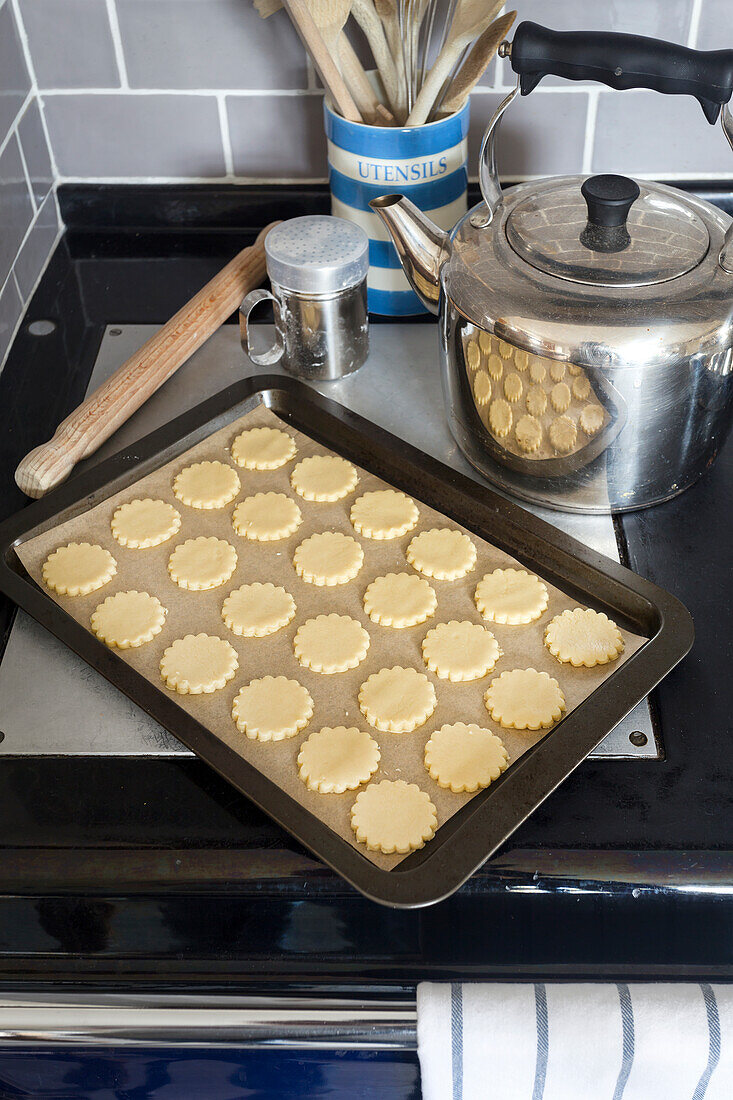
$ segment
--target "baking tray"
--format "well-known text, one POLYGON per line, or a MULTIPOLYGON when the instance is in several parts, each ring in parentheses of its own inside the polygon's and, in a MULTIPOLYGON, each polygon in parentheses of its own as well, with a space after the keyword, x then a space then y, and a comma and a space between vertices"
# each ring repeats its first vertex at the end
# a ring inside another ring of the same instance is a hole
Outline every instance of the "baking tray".
POLYGON ((0 526, 0 589, 365 895, 383 904, 409 908, 438 902, 459 887, 689 650, 693 640, 692 620, 685 608, 669 594, 586 547, 484 487, 445 466, 299 382, 275 375, 240 381, 31 505, 0 526), (29 577, 14 547, 104 501, 262 403, 297 429, 439 511, 511 555, 583 603, 609 613, 622 626, 649 640, 488 788, 476 795, 438 830, 431 842, 389 871, 376 866, 220 740, 73 619, 29 577))

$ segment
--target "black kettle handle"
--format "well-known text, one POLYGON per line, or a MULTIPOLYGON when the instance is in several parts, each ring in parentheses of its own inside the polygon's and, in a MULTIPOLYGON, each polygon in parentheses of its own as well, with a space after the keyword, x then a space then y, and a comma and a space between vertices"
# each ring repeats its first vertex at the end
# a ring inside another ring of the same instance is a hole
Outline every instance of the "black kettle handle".
POLYGON ((520 92, 525 95, 532 91, 544 76, 553 75, 573 80, 595 80, 616 89, 648 88, 667 94, 687 94, 698 100, 708 121, 712 124, 717 121, 723 104, 729 102, 733 89, 733 49, 701 51, 647 37, 628 34, 597 32, 557 32, 525 20, 516 28, 510 51, 512 69, 520 76, 520 92))

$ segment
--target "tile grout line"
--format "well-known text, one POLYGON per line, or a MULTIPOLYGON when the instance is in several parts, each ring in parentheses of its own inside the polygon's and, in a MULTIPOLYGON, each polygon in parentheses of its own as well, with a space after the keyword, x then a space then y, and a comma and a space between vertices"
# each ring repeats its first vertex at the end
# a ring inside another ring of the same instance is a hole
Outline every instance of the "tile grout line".
POLYGON ((125 58, 123 49, 118 16, 115 0, 105 0, 106 8, 115 57, 119 76, 121 89, 125 91, 129 89, 129 83, 125 58))
MULTIPOLYGON (((0 373, 6 362, 25 317, 27 303, 31 301, 36 291, 60 240, 64 232, 64 224, 59 217, 59 221, 56 236, 25 303, 19 288, 14 268, 11 273, 21 302, 21 309, 20 314, 11 334, 5 354, 0 362, 0 373)), ((1 295, 7 285, 7 279, 0 293, 1 295)))
MULTIPOLYGON (((59 176, 56 182, 57 186, 68 184, 82 185, 88 184, 212 184, 235 183, 239 185, 328 184, 328 178, 324 176, 308 177, 223 176, 59 176)), ((689 172, 632 172, 635 178, 648 180, 697 181, 701 178, 699 173, 689 172)), ((500 181, 522 182, 547 179, 547 173, 517 175, 500 173, 500 181)), ((705 181, 726 181, 730 179, 730 172, 726 171, 704 172, 705 181)), ((471 174, 468 179, 472 183, 477 182, 478 176, 471 174)))
POLYGON ((593 157, 599 99, 601 92, 600 88, 587 89, 588 93, 588 100, 585 137, 581 166, 582 173, 588 175, 592 172, 593 157))
POLYGON ((27 32, 20 11, 19 0, 8 0, 12 5, 18 31, 20 38, 26 65, 31 81, 31 90, 35 95, 39 108, 39 113, 50 159, 55 182, 59 174, 54 150, 52 145, 43 107, 43 98, 40 93, 37 79, 31 55, 27 32))
POLYGON ((693 0, 690 18, 689 28, 686 45, 690 48, 696 48, 697 41, 702 10, 702 4, 703 0, 693 0))
POLYGON ((38 213, 40 207, 37 203, 31 181, 30 174, 27 164, 25 155, 20 138, 19 131, 16 131, 16 141, 18 148, 23 170, 34 215, 38 213))
POLYGON ((33 91, 31 87, 24 100, 15 117, 10 125, 6 134, 0 143, 0 157, 4 153, 6 148, 9 144, 12 137, 18 130, 21 121, 28 107, 33 99, 33 91))
POLYGON ((124 88, 111 86, 94 88, 44 88, 44 96, 64 97, 73 96, 115 96, 134 97, 155 96, 196 97, 214 97, 220 95, 232 97, 239 96, 243 98, 252 97, 298 97, 323 96, 325 91, 321 88, 274 89, 200 88, 195 89, 170 87, 124 88))
POLYGON ((221 137, 226 175, 229 180, 234 178, 233 156, 226 99, 226 95, 222 94, 217 97, 217 104, 221 137))

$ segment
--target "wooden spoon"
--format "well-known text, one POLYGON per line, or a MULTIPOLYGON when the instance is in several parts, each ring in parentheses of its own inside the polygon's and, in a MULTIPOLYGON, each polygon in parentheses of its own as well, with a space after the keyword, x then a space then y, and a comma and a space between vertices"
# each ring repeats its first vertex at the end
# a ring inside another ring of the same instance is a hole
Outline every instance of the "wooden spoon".
POLYGON ((447 39, 425 81, 407 121, 407 125, 414 126, 421 125, 425 123, 442 88, 462 54, 490 25, 503 5, 504 0, 500 0, 486 9, 485 0, 458 0, 453 21, 447 39))
MULTIPOLYGON (((329 50, 316 24, 309 8, 307 0, 285 0, 285 5, 302 42, 309 53, 320 78, 329 95, 334 106, 344 118, 354 122, 363 122, 363 118, 354 101, 332 56, 338 56, 335 47, 329 50)), ((337 30, 341 31, 342 24, 337 30)))
POLYGON ((446 116, 459 110, 465 103, 470 93, 483 75, 500 44, 508 33, 517 15, 515 10, 498 17, 478 38, 463 64, 449 86, 444 99, 439 105, 439 116, 446 116))
POLYGON ((399 123, 403 124, 407 111, 407 97, 406 78, 397 4, 397 0, 374 0, 375 9, 383 25, 387 41, 397 73, 398 81, 397 102, 392 104, 395 115, 399 123))
POLYGON ((365 121, 369 124, 383 125, 393 123, 394 119, 391 113, 381 104, 347 36, 342 32, 339 39, 338 49, 342 75, 365 121))
POLYGON ((399 79, 396 65, 388 44, 383 25, 377 13, 373 0, 353 0, 352 15, 365 35, 379 72, 386 95, 393 112, 399 110, 399 79))

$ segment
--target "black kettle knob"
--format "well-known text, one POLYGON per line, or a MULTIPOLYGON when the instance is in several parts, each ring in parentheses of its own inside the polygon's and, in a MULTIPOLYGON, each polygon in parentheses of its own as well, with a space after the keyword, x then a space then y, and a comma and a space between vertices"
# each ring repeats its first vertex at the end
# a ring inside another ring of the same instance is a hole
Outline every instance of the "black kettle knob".
POLYGON ((615 252, 623 250, 631 242, 626 227, 626 222, 632 205, 640 196, 639 186, 630 178, 618 175, 604 174, 590 177, 581 185, 581 192, 587 204, 588 222, 580 237, 581 243, 591 250, 603 252, 615 252))

